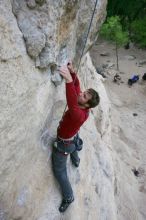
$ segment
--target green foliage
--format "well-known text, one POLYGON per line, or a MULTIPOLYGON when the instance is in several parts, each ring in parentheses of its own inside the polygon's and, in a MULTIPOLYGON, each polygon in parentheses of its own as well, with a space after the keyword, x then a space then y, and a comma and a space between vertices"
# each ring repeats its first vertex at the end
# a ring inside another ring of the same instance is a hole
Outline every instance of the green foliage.
POLYGON ((123 29, 123 30, 128 31, 129 35, 129 38, 134 42, 135 42, 141 46, 141 47, 145 47, 145 32, 146 24, 144 20, 143 22, 143 17, 145 17, 146 15, 146 0, 108 0, 107 11, 107 18, 111 17, 112 16, 119 16, 123 29))
POLYGON ((125 45, 128 41, 128 33, 122 30, 122 26, 120 22, 120 18, 117 16, 113 17, 113 16, 108 18, 106 23, 103 24, 100 31, 100 35, 104 38, 113 42, 118 46, 120 46, 125 45))
POLYGON ((119 16, 123 19, 127 19, 128 16, 128 20, 131 21, 136 20, 134 19, 142 17, 141 18, 145 15, 146 11, 146 0, 113 0, 108 0, 107 11, 107 16, 109 17, 117 15, 119 16))
POLYGON ((143 19, 138 19, 132 22, 131 26, 132 34, 132 39, 142 47, 146 47, 146 17, 143 19))

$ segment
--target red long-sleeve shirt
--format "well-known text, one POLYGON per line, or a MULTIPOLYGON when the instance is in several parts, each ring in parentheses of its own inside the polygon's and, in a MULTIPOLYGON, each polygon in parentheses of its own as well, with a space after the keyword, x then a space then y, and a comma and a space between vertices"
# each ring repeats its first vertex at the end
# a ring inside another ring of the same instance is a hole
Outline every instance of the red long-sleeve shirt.
POLYGON ((67 83, 66 84, 66 97, 67 101, 68 109, 65 113, 61 121, 57 132, 58 136, 64 139, 67 139, 73 137, 79 130, 82 124, 87 120, 89 113, 89 109, 83 109, 79 107, 78 102, 78 96, 81 91, 80 89, 80 85, 79 80, 76 75, 75 73, 72 73, 73 82, 67 83))

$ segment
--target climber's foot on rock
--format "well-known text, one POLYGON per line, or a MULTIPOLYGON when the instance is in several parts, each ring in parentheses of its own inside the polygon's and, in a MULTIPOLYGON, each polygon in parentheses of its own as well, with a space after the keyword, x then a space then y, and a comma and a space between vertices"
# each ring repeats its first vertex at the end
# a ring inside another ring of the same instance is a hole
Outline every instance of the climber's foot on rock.
POLYGON ((74 197, 73 197, 69 199, 63 199, 61 204, 59 208, 60 213, 61 212, 65 212, 66 210, 69 206, 74 200, 74 197))

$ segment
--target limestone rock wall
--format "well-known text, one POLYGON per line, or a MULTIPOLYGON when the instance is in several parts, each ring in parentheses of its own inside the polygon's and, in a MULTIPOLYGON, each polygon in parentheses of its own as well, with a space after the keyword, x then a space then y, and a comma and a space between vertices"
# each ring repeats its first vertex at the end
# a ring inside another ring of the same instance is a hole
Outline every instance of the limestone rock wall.
MULTIPOLYGON (((80 133, 84 140, 84 150, 80 152, 81 164, 79 169, 73 168, 68 157, 68 171, 76 199, 72 206, 63 216, 58 212, 58 208, 61 198, 58 185, 53 176, 51 166, 51 145, 56 133, 56 128, 61 117, 65 106, 64 83, 62 82, 57 88, 51 81, 51 68, 54 63, 61 64, 69 57, 78 60, 88 26, 92 10, 94 5, 94 1, 62 1, 47 1, 32 0, 28 1, 8 0, 2 0, 0 3, 0 71, 0 128, 0 220, 33 220, 86 219, 97 219, 101 220, 106 219, 116 220, 116 208, 114 200, 114 173, 111 154, 110 119, 110 107, 106 93, 100 76, 97 76, 88 53, 83 57, 80 72, 80 77, 83 87, 94 87, 99 93, 101 97, 100 106, 91 112, 89 121, 85 123, 80 133)), ((106 1, 99 0, 90 37, 87 46, 86 51, 95 40, 95 36, 105 16, 106 1)))
MULTIPOLYGON (((75 56, 77 61, 80 56, 87 32, 89 24, 94 7, 95 1, 79 0, 63 0, 55 1, 51 0, 47 1, 39 1, 31 0, 27 1, 13 0, 12 7, 13 12, 17 19, 18 25, 22 33, 26 44, 26 48, 29 55, 34 58, 37 67, 44 68, 48 67, 57 62, 58 64, 61 63, 69 57, 73 59, 75 56)), ((94 18, 94 19, 86 49, 87 50, 97 38, 97 33, 101 24, 105 17, 105 13, 106 1, 99 0, 98 3, 94 18)))

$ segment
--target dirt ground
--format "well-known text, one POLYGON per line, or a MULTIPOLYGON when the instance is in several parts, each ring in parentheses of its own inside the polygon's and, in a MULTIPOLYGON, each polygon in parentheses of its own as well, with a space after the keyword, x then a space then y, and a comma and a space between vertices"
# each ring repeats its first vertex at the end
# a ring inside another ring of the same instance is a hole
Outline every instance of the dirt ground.
POLYGON ((131 219, 132 220, 137 219, 142 220, 146 219, 146 143, 146 81, 142 80, 142 76, 146 71, 146 64, 139 66, 139 61, 146 60, 146 51, 138 49, 133 46, 127 50, 123 48, 119 48, 119 65, 120 73, 116 69, 116 59, 114 45, 108 43, 100 40, 92 49, 90 53, 95 67, 102 67, 103 64, 111 64, 111 67, 104 68, 104 74, 106 77, 104 83, 111 105, 111 115, 112 133, 111 131, 114 158, 116 182, 118 192, 116 197, 117 203, 117 209, 119 212, 119 220, 126 219, 126 220, 131 219), (127 83, 128 79, 135 75, 139 75, 140 79, 130 87, 127 83), (121 79, 119 83, 112 82, 116 73, 120 75, 121 79), (100 53, 107 53, 107 56, 101 56, 100 53), (135 210, 133 215, 131 210, 135 210), (138 171, 136 174, 135 170, 138 171))

